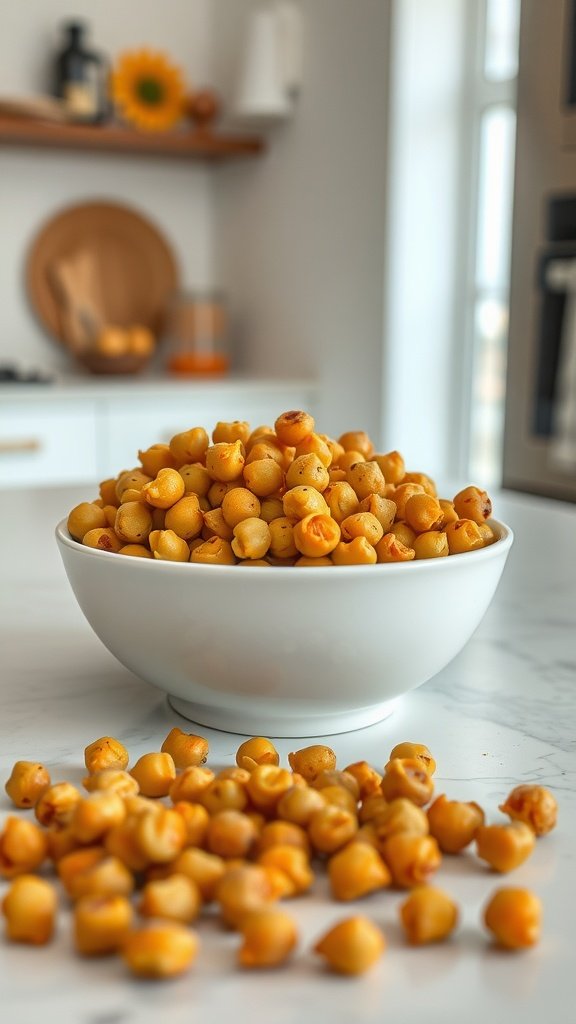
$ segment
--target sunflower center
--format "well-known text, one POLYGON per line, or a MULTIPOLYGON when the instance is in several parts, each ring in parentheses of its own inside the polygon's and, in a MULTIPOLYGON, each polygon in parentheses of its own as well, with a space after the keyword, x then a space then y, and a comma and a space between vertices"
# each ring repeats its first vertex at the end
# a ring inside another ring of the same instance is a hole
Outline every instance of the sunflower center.
POLYGON ((146 105, 153 106, 160 104, 163 100, 165 95, 165 90, 163 85, 158 79, 149 77, 144 77, 139 79, 136 85, 136 92, 140 100, 146 105))

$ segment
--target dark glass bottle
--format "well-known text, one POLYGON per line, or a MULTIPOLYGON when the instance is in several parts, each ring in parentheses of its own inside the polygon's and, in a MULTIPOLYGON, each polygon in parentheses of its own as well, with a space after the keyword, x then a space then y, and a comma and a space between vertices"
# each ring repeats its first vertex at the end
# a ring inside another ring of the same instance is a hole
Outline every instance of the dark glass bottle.
POLYGON ((77 22, 72 22, 65 25, 67 40, 65 46, 56 59, 56 78, 55 95, 63 100, 71 119, 85 123, 94 123, 102 120, 106 112, 106 68, 103 58, 85 47, 83 39, 85 32, 85 26, 77 22))

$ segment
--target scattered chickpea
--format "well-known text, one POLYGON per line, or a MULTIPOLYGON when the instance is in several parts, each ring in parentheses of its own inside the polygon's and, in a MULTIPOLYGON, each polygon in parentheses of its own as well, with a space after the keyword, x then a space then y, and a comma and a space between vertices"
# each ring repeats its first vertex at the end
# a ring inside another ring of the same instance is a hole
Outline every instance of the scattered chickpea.
POLYGON ((313 815, 308 826, 308 834, 314 850, 319 853, 332 854, 353 839, 358 829, 358 821, 355 815, 349 811, 330 804, 327 804, 313 815))
POLYGON ((367 761, 358 761, 347 766, 344 770, 347 775, 351 775, 356 781, 358 786, 358 797, 363 800, 372 794, 379 794, 382 777, 367 761))
POLYGON ((215 779, 215 773, 210 769, 204 766, 193 766, 185 769, 178 775, 171 785, 169 791, 170 799, 175 803, 183 800, 194 802, 198 800, 202 791, 215 779))
POLYGON ((258 863, 265 868, 277 871, 289 882, 289 887, 285 890, 284 895, 298 895, 308 890, 314 882, 314 876, 307 852, 303 849, 290 844, 273 845, 260 853, 258 857, 258 863))
POLYGON ((210 852, 224 858, 243 858, 248 856, 257 838, 257 829, 252 819, 242 812, 234 809, 225 809, 214 814, 209 820, 206 838, 206 846, 210 852))
POLYGON ((84 956, 96 956, 110 954, 120 949, 129 934, 133 919, 133 911, 128 899, 121 895, 89 895, 79 899, 74 908, 74 942, 77 952, 84 956))
POLYGON ((190 550, 186 541, 180 537, 172 530, 155 530, 150 533, 149 538, 150 548, 155 559, 179 562, 186 562, 190 560, 190 550))
POLYGON ((225 859, 199 848, 189 847, 184 850, 174 861, 170 867, 171 872, 184 875, 196 884, 204 903, 209 903, 215 898, 217 888, 227 869, 225 859))
POLYGON ((137 795, 140 788, 138 782, 128 771, 119 769, 107 768, 85 777, 83 783, 84 788, 90 792, 103 791, 113 791, 123 798, 137 795))
POLYGON ((5 790, 14 805, 21 809, 33 807, 48 787, 51 781, 48 770, 41 763, 30 761, 19 760, 15 762, 10 776, 5 785, 5 790))
POLYGON ((288 771, 272 764, 260 764, 252 772, 246 788, 249 797, 256 810, 272 814, 284 793, 291 788, 294 783, 293 775, 288 771))
POLYGON ((51 939, 54 930, 57 901, 55 889, 50 883, 32 874, 23 874, 13 880, 2 902, 2 912, 6 921, 6 937, 11 941, 39 945, 45 944, 51 939))
POLYGON ((336 769, 336 754, 330 747, 323 745, 312 745, 300 749, 288 755, 289 764, 293 771, 302 775, 309 784, 321 771, 336 769))
POLYGON ((178 921, 188 924, 197 919, 202 907, 202 899, 198 885, 184 874, 173 873, 166 878, 148 882, 143 888, 138 905, 138 911, 143 917, 160 918, 178 921))
POLYGON ((198 803, 191 803, 184 800, 175 803, 173 808, 182 818, 184 822, 186 835, 185 846, 192 845, 199 846, 203 846, 205 842, 210 818, 208 813, 205 807, 198 803))
POLYGON ((313 815, 325 805, 325 800, 320 791, 308 787, 292 786, 283 795, 278 802, 276 812, 281 819, 285 820, 304 827, 308 825, 313 815))
POLYGON ((0 876, 9 879, 38 869, 48 854, 48 845, 45 833, 34 823, 19 817, 9 815, 5 821, 3 829, 0 835, 0 876))
POLYGON ((359 808, 358 815, 360 823, 365 824, 372 821, 388 808, 388 801, 383 797, 381 793, 374 793, 364 798, 359 808))
POLYGON ((521 949, 535 945, 539 941, 542 911, 540 900, 530 890, 519 888, 500 888, 493 894, 484 910, 484 923, 499 945, 510 950, 521 949))
POLYGON ((339 973, 351 975, 358 975, 366 972, 378 961, 384 952, 386 944, 382 931, 370 920, 361 916, 355 916, 341 921, 324 934, 314 947, 314 951, 323 956, 331 969, 339 973))
POLYGON ((216 898, 220 907, 220 911, 225 922, 234 928, 238 928, 246 914, 253 911, 262 909, 274 900, 274 894, 269 875, 263 866, 254 864, 247 864, 228 869, 218 884, 216 891, 216 898))
POLYGON ((76 805, 81 798, 81 792, 69 782, 61 782, 49 786, 42 794, 35 806, 34 812, 38 821, 45 826, 55 825, 62 826, 69 824, 72 818, 76 805))
POLYGON ((557 803, 551 792, 544 787, 537 785, 524 784, 514 788, 499 809, 514 820, 522 821, 530 827, 537 837, 545 835, 555 827, 557 818, 557 803))
POLYGON ((382 811, 374 816, 371 820, 374 830, 375 842, 379 850, 383 850, 383 844, 392 836, 399 834, 413 834, 421 836, 429 835, 429 822, 425 811, 410 800, 405 798, 395 798, 382 811))
POLYGON ((145 753, 136 763, 130 771, 130 775, 135 779, 143 796, 154 797, 162 797, 168 795, 171 786, 176 777, 176 771, 174 761, 169 753, 145 753))
POLYGON ((259 832, 257 846, 258 854, 269 848, 281 845, 293 846, 304 851, 308 857, 310 853, 310 844, 305 829, 296 823, 278 819, 264 824, 259 832))
POLYGON ((419 806, 423 806, 430 801, 434 788, 432 779, 422 764, 421 760, 414 758, 402 758, 396 757, 389 761, 386 766, 381 785, 381 791, 386 800, 392 800, 398 797, 405 797, 411 800, 419 806))
POLYGON ((413 945, 422 945, 434 942, 442 941, 449 936, 456 926, 458 919, 458 911, 456 905, 450 897, 440 889, 430 886, 419 886, 412 890, 407 898, 401 905, 399 909, 401 922, 405 930, 409 943, 413 945))
POLYGON ((126 808, 123 799, 116 793, 112 791, 97 791, 88 797, 80 799, 75 807, 69 827, 73 836, 81 843, 92 843, 98 840, 113 827, 123 821, 126 815, 126 808))
POLYGON ((427 883, 441 864, 441 854, 435 839, 431 836, 405 832, 394 834, 383 843, 382 852, 385 861, 391 872, 395 886, 401 888, 410 888, 427 883))
POLYGON ((357 899, 370 893, 385 888, 391 884, 390 872, 377 850, 367 843, 352 841, 329 859, 328 872, 332 894, 335 899, 345 901, 357 899))
POLYGON ((470 802, 449 801, 445 795, 440 795, 428 809, 428 819, 431 833, 437 840, 441 850, 446 853, 455 854, 459 853, 472 842, 479 827, 484 825, 484 813, 478 804, 470 802))
POLYGON ((247 790, 248 782, 246 786, 234 779, 220 778, 216 777, 199 795, 198 799, 206 808, 209 814, 213 815, 225 810, 243 811, 246 807, 248 802, 247 790))
POLYGON ((535 845, 535 836, 530 826, 521 821, 517 820, 505 825, 480 826, 475 833, 477 855, 489 865, 494 870, 502 873, 506 873, 514 869, 524 862, 531 854, 535 845))
POLYGON ((264 737, 253 737, 240 745, 236 753, 236 764, 240 767, 246 769, 251 772, 260 764, 271 764, 277 766, 279 763, 279 756, 277 751, 272 742, 268 739, 264 737))
POLYGON ((268 908, 250 913, 243 919, 239 929, 243 940, 238 952, 238 962, 243 967, 253 967, 257 968, 278 966, 287 960, 297 944, 298 936, 296 925, 292 918, 282 910, 275 908, 268 908))
POLYGON ((491 516, 492 508, 492 503, 487 493, 479 488, 473 486, 469 486, 458 493, 453 500, 455 511, 461 519, 468 519, 472 520, 476 523, 482 523, 491 516))
POLYGON ((178 922, 164 922, 152 924, 131 931, 122 946, 121 955, 130 970, 138 977, 157 978, 173 977, 184 973, 193 963, 198 951, 198 940, 195 933, 178 922))
POLYGON ((186 733, 178 727, 173 727, 161 746, 161 752, 170 754, 174 762, 176 769, 181 769, 203 765, 207 760, 209 749, 208 740, 198 735, 186 733))
POLYGON ((436 763, 429 750, 426 745, 404 741, 394 746, 389 756, 389 761, 399 758, 406 758, 415 759, 420 762, 422 766, 428 775, 433 775, 436 770, 436 763))
POLYGON ((106 769, 126 770, 129 762, 129 753, 120 741, 110 736, 105 736, 94 741, 85 748, 84 757, 86 769, 91 775, 106 769))
POLYGON ((76 851, 77 857, 73 853, 61 859, 58 865, 58 872, 69 896, 74 901, 87 896, 107 897, 112 896, 129 896, 134 888, 134 878, 131 870, 118 857, 108 854, 101 848, 87 847, 76 851), (88 851, 98 850, 100 855, 98 860, 94 852, 91 864, 88 858, 83 862, 79 854, 88 851))

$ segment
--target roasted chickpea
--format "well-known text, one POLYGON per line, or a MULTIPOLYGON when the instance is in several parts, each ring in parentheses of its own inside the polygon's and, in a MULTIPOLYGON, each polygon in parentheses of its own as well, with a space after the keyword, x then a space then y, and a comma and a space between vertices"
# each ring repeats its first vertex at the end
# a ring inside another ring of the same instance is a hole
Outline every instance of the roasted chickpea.
POLYGON ((400 888, 411 888, 428 882, 440 865, 441 861, 441 854, 435 839, 431 836, 402 832, 393 835, 383 843, 382 854, 387 865, 391 872, 395 885, 400 888))
POLYGON ((186 540, 191 540, 199 535, 204 524, 204 520, 198 496, 194 494, 186 494, 165 513, 165 529, 173 531, 177 536, 186 540))
POLYGON ((480 548, 484 546, 484 541, 478 525, 470 519, 458 519, 454 522, 450 522, 445 528, 445 533, 448 543, 450 555, 462 553, 480 548))
POLYGON ((336 786, 346 789, 352 796, 356 803, 360 797, 360 789, 357 781, 353 774, 333 768, 324 768, 310 780, 310 784, 314 789, 322 790, 336 786))
POLYGON ((375 547, 378 563, 387 563, 402 562, 412 560, 415 556, 415 552, 413 548, 405 545, 395 532, 391 532, 384 535, 375 547))
POLYGON ((374 829, 374 836, 375 844, 379 850, 383 850, 384 844, 391 836, 399 834, 412 834, 424 836, 429 834, 429 824, 426 813, 409 799, 403 798, 396 798, 378 813, 370 819, 374 829))
POLYGON ((82 542, 83 538, 88 531, 101 528, 106 528, 108 524, 106 515, 103 509, 92 503, 87 502, 83 502, 73 508, 68 516, 67 525, 68 530, 73 539, 82 542))
POLYGON ((232 809, 226 809, 218 812, 211 817, 207 828, 206 844, 209 851, 223 858, 243 858, 247 857, 255 843, 257 836, 256 826, 250 817, 240 811, 232 809))
POLYGON ((226 522, 223 515, 221 506, 217 508, 203 513, 204 524, 201 535, 203 540, 208 540, 215 535, 226 541, 231 542, 234 535, 233 530, 226 522))
POLYGON ((299 552, 306 557, 322 557, 330 554, 336 547, 340 540, 340 526, 327 514, 312 514, 305 517, 295 524, 293 532, 294 543, 299 552))
POLYGON ((426 493, 417 493, 407 500, 404 513, 407 524, 417 533, 430 530, 438 530, 443 518, 441 506, 436 498, 426 493))
POLYGON ((330 467, 344 472, 344 479, 347 479, 348 471, 352 465, 366 461, 365 457, 361 452, 353 450, 347 450, 339 457, 337 467, 330 467))
POLYGON ((228 526, 232 529, 245 519, 260 517, 261 505, 257 496, 246 488, 240 486, 233 488, 225 494, 222 502, 221 509, 223 517, 228 526))
POLYGON ((196 427, 173 436, 169 443, 170 450, 177 465, 184 465, 203 461, 209 444, 209 438, 207 432, 201 427, 196 427))
POLYGON ((358 511, 362 513, 370 513, 378 520, 383 529, 383 534, 388 532, 393 528, 396 511, 396 504, 391 500, 378 494, 370 494, 360 502, 358 511))
POLYGON ((170 450, 170 445, 157 443, 151 446, 147 449, 138 451, 138 456, 145 474, 149 476, 154 479, 163 468, 175 468, 176 462, 170 450))
POLYGON ((44 826, 56 825, 63 826, 70 823, 76 805, 81 798, 81 794, 78 789, 68 782, 63 782, 52 785, 43 792, 34 809, 37 820, 44 826))
POLYGON ((477 524, 480 533, 483 541, 483 546, 488 546, 493 543, 494 543, 497 538, 495 533, 492 529, 487 522, 481 524, 477 524))
POLYGON ((243 940, 242 944, 238 951, 238 962, 243 967, 275 967, 285 962, 297 944, 298 936, 296 925, 291 917, 283 911, 275 908, 268 908, 250 913, 243 919, 239 929, 243 940))
POLYGON ((216 898, 220 906, 220 911, 225 922, 236 929, 240 926, 244 917, 252 911, 264 909, 267 905, 274 901, 275 897, 270 877, 266 869, 260 865, 248 864, 228 869, 218 884, 216 891, 216 898))
POLYGON ((127 492, 132 491, 141 492, 145 484, 150 483, 151 477, 144 473, 139 469, 135 469, 122 472, 118 477, 116 481, 115 490, 117 502, 119 504, 128 499, 123 497, 127 492))
POLYGON ((400 908, 400 919, 405 930, 409 943, 413 945, 421 945, 445 940, 449 936, 456 926, 458 919, 458 911, 456 905, 450 897, 440 889, 430 886, 424 886, 413 889, 400 908))
POLYGON ((185 490, 184 480, 176 469, 164 468, 159 471, 155 479, 143 486, 142 492, 147 502, 156 508, 166 510, 170 508, 184 496, 185 490))
POLYGON ((119 551, 123 543, 117 536, 114 530, 110 528, 96 528, 85 533, 81 542, 86 546, 107 552, 116 553, 119 551))
POLYGON ((403 741, 394 746, 389 756, 389 761, 399 758, 402 759, 414 759, 419 762, 421 767, 425 770, 428 775, 432 776, 436 770, 436 763, 429 750, 425 745, 407 741, 403 741))
POLYGON ((101 791, 114 791, 123 798, 137 795, 139 792, 139 786, 136 780, 127 771, 111 768, 107 768, 86 777, 83 781, 84 788, 90 792, 101 791))
POLYGON ((335 899, 345 901, 357 899, 369 893, 385 888, 391 884, 391 876, 389 870, 376 849, 364 842, 356 842, 352 841, 329 859, 328 872, 332 894, 335 899))
POLYGON ((105 955, 116 951, 121 948, 129 933, 133 919, 133 912, 127 897, 120 895, 90 895, 79 899, 74 908, 74 941, 77 952, 85 956, 96 955, 105 955))
POLYGON ((328 468, 332 461, 332 452, 329 446, 324 439, 317 434, 311 433, 300 442, 295 448, 294 457, 297 458, 303 455, 314 454, 318 457, 325 467, 328 468))
POLYGON ((490 517, 492 510, 492 503, 486 491, 481 490, 473 486, 469 486, 458 493, 453 500, 455 510, 460 519, 469 519, 478 524, 483 522, 490 517))
POLYGON ((410 549, 416 536, 415 531, 410 528, 406 522, 398 522, 391 525, 389 532, 396 537, 396 539, 406 547, 410 549))
POLYGON ((217 887, 227 870, 227 865, 223 858, 202 849, 191 847, 182 851, 170 867, 171 873, 182 874, 194 882, 198 888, 203 902, 209 904, 215 897, 217 887))
POLYGON ((107 855, 101 847, 85 847, 63 857, 58 863, 58 872, 62 882, 70 898, 75 901, 86 896, 95 896, 104 897, 117 895, 128 896, 133 891, 134 883, 132 872, 119 858, 113 855, 107 855))
POLYGON ((248 801, 246 790, 248 786, 232 778, 216 778, 199 794, 198 799, 206 808, 211 816, 223 810, 233 810, 242 811, 246 808, 248 801))
POLYGON ((260 511, 260 518, 269 524, 272 521, 285 515, 283 504, 283 500, 279 497, 269 496, 262 499, 260 511))
POLYGON ((264 498, 277 493, 283 484, 284 474, 283 468, 273 459, 267 458, 253 461, 244 467, 243 476, 245 487, 256 496, 264 498))
POLYGON ((396 503, 396 519, 404 522, 406 505, 409 499, 413 496, 420 493, 425 493, 423 488, 420 484, 410 483, 400 483, 388 497, 396 503))
POLYGON ((104 506, 112 505, 115 506, 119 504, 116 494, 116 478, 109 478, 99 483, 99 494, 104 506))
POLYGON ((19 808, 28 808, 34 806, 50 784, 51 780, 48 770, 38 762, 20 760, 15 762, 10 776, 5 785, 5 790, 15 806, 19 808))
POLYGON ((410 483, 419 485, 423 488, 424 492, 433 497, 436 497, 437 491, 434 481, 426 474, 418 472, 406 472, 401 483, 410 483))
POLYGON ((47 837, 35 823, 11 815, 5 820, 3 829, 0 835, 0 876, 9 879, 34 871, 40 866, 46 857, 48 850, 47 837))
POLYGON ((312 454, 300 456, 293 461, 286 474, 286 487, 291 488, 298 486, 307 486, 312 487, 321 492, 325 491, 329 483, 329 476, 328 471, 316 454, 312 454))
POLYGON ((329 484, 324 493, 324 497, 327 504, 325 511, 329 511, 333 519, 340 524, 348 517, 356 513, 359 509, 359 501, 355 491, 349 483, 344 481, 329 484))
POLYGON ((438 529, 445 530, 448 524, 458 521, 458 515, 455 510, 453 502, 446 499, 438 499, 442 510, 442 519, 438 529))
POLYGON ((116 536, 125 543, 144 543, 152 530, 152 517, 148 507, 140 501, 128 501, 120 505, 116 513, 114 528, 116 536))
POLYGON ((327 556, 323 557, 311 558, 303 556, 293 561, 294 566, 299 567, 315 567, 329 566, 334 564, 331 558, 327 556))
POLYGON ((208 540, 195 547, 190 553, 190 561, 194 563, 207 564, 236 565, 236 559, 230 542, 218 537, 213 537, 208 540))
POLYGON ((236 525, 233 532, 234 538, 231 544, 234 554, 239 558, 244 559, 248 558, 261 559, 267 554, 271 544, 271 528, 259 518, 249 518, 243 520, 236 525))
POLYGON ((346 480, 352 487, 360 501, 374 494, 384 497, 385 495, 386 482, 378 463, 374 461, 360 461, 351 465, 347 470, 346 480))
POLYGON ((388 807, 388 803, 381 794, 375 793, 364 798, 359 809, 358 814, 359 820, 362 825, 372 821, 376 818, 388 807))
POLYGON ((501 888, 493 894, 484 911, 484 922, 498 944, 507 949, 519 949, 535 945, 539 941, 542 910, 540 901, 530 890, 518 888, 501 888))
POLYGON ((174 873, 165 878, 149 881, 143 888, 140 900, 138 904, 138 911, 143 917, 160 918, 178 921, 189 924, 197 918, 202 907, 202 898, 198 886, 189 878, 182 874, 174 873))
POLYGON ((340 525, 343 540, 349 541, 359 537, 364 537, 372 546, 376 545, 383 535, 383 527, 377 518, 369 512, 360 512, 346 518, 340 525))
POLYGON ((69 827, 73 836, 81 843, 92 843, 100 840, 103 835, 113 827, 123 821, 126 815, 126 808, 123 800, 118 794, 111 791, 100 791, 80 800, 75 807, 69 827))
POLYGON ((190 552, 187 542, 176 534, 173 530, 166 529, 164 530, 155 530, 150 533, 149 540, 151 550, 155 559, 179 562, 185 562, 190 560, 190 552))
POLYGON ((255 809, 264 813, 272 813, 283 795, 294 785, 294 778, 290 772, 272 764, 259 764, 251 773, 250 778, 246 785, 248 795, 255 809))
POLYGON ((153 924, 131 931, 121 947, 121 955, 130 970, 138 977, 157 978, 172 977, 184 973, 190 966, 196 957, 198 949, 198 939, 194 932, 176 921, 153 924))
POLYGON ((293 846, 304 851, 306 856, 310 856, 310 845, 306 831, 300 826, 286 820, 276 820, 269 822, 264 822, 259 832, 257 843, 257 850, 259 854, 275 846, 293 846))
POLYGON ((219 443, 232 443, 239 440, 246 446, 250 435, 250 426, 248 422, 236 420, 230 422, 222 421, 218 421, 212 433, 212 440, 214 444, 219 443))
POLYGON ((286 516, 272 521, 269 525, 271 540, 269 551, 272 556, 276 558, 291 558, 298 555, 298 551, 294 543, 293 536, 293 526, 291 521, 286 516))
POLYGON ((207 448, 206 455, 206 469, 213 480, 226 483, 236 481, 241 476, 245 463, 245 450, 241 441, 237 440, 231 443, 220 442, 207 448))
POLYGON ((325 434, 320 434, 318 435, 328 447, 331 453, 332 459, 332 463, 336 464, 338 460, 344 453, 344 449, 336 440, 325 434))
POLYGON ((246 466, 255 461, 270 460, 276 462, 282 470, 284 467, 284 456, 280 445, 275 437, 273 442, 269 441, 260 441, 254 444, 250 449, 246 459, 246 466))
POLYGON ((477 855, 488 863, 492 869, 501 873, 506 873, 516 868, 528 858, 534 849, 535 841, 534 833, 530 827, 522 821, 517 820, 505 825, 479 826, 475 834, 477 855))
POLYGON ((310 414, 300 411, 291 410, 282 414, 276 419, 274 427, 278 438, 282 444, 289 446, 295 446, 299 444, 309 435, 313 433, 315 424, 314 419, 310 414))
POLYGON ((134 832, 134 836, 138 849, 148 862, 158 864, 171 863, 183 849, 187 840, 187 828, 183 817, 173 808, 160 807, 159 810, 142 814, 138 817, 134 832))
POLYGON ((349 811, 331 804, 327 804, 312 816, 308 826, 308 836, 316 852, 330 854, 334 853, 353 839, 358 829, 358 821, 356 815, 349 811))
POLYGON ((404 477, 405 471, 405 464, 402 456, 397 450, 382 454, 372 454, 371 459, 377 462, 383 474, 387 484, 398 485, 404 477))
POLYGON ((149 797, 162 797, 168 795, 171 786, 176 777, 176 770, 174 761, 170 754, 165 752, 157 753, 152 752, 142 755, 130 771, 130 775, 137 781, 141 795, 149 797))
POLYGON ((400 758, 396 757, 389 761, 386 766, 381 785, 381 791, 386 800, 390 801, 398 797, 404 797, 410 799, 420 807, 429 802, 432 796, 434 787, 432 779, 417 758, 400 758))
POLYGON ((413 545, 416 559, 421 559, 441 557, 445 557, 450 554, 446 533, 442 531, 433 531, 431 530, 416 536, 413 545))
POLYGON ((294 896, 302 894, 310 888, 314 880, 314 875, 310 865, 308 854, 305 850, 289 844, 271 846, 259 854, 258 863, 269 871, 280 875, 280 882, 283 878, 283 891, 279 892, 278 896, 294 896))
POLYGON ((303 776, 308 783, 312 782, 317 775, 326 770, 332 770, 336 768, 336 754, 332 749, 324 745, 315 744, 298 750, 288 755, 289 764, 293 771, 303 776))
POLYGON ((359 536, 348 542, 340 542, 331 553, 331 557, 333 565, 359 565, 376 564, 377 560, 377 554, 375 549, 369 541, 364 536, 359 536))
POLYGON ((186 733, 178 727, 173 727, 161 746, 161 752, 170 754, 177 770, 202 765, 207 761, 209 749, 208 741, 199 735, 186 733))
POLYGON ((383 777, 365 760, 355 762, 347 766, 344 771, 347 775, 351 775, 356 781, 358 788, 358 798, 363 800, 372 794, 381 794, 380 785, 383 777))
POLYGON ((86 768, 91 775, 108 768, 122 770, 127 768, 129 760, 128 752, 121 742, 110 736, 104 736, 94 741, 85 748, 84 759, 86 768))
POLYGON ((239 767, 247 770, 251 773, 259 764, 271 764, 277 766, 279 763, 279 755, 271 740, 264 737, 252 737, 241 744, 236 753, 236 763, 239 767))
POLYGON ((175 803, 173 808, 182 818, 184 822, 186 839, 185 845, 203 846, 205 842, 208 829, 209 820, 209 815, 205 807, 198 803, 191 803, 187 801, 180 801, 175 803))
POLYGON ((282 503, 284 516, 292 522, 299 521, 312 514, 329 514, 329 509, 324 496, 312 486, 299 485, 286 491, 282 503))
POLYGON ((360 915, 343 920, 328 930, 315 945, 314 951, 323 957, 331 969, 339 973, 351 975, 358 975, 366 972, 378 961, 384 952, 386 943, 382 931, 370 920, 360 915))
POLYGON ((467 803, 448 800, 445 795, 440 795, 428 809, 428 817, 430 832, 437 840, 441 850, 446 853, 457 854, 472 842, 478 828, 484 824, 484 813, 477 803, 471 802, 467 803))
POLYGON ((22 874, 13 881, 4 898, 1 905, 2 912, 6 920, 6 935, 9 941, 41 945, 47 943, 51 938, 54 930, 57 902, 55 889, 50 883, 32 874, 22 874))
POLYGON ((327 804, 321 792, 308 787, 293 786, 283 794, 277 805, 276 812, 281 819, 306 827, 315 813, 327 804))
POLYGON ((372 442, 366 432, 362 431, 350 431, 341 435, 337 442, 344 448, 345 452, 354 451, 359 452, 363 455, 365 459, 370 459, 374 450, 372 442))
POLYGON ((174 803, 182 800, 186 800, 192 802, 196 802, 202 792, 215 779, 215 774, 212 770, 202 766, 193 766, 185 769, 178 775, 171 785, 169 791, 169 795, 174 803))
POLYGON ((142 545, 138 544, 128 544, 119 549, 119 554, 135 557, 154 558, 150 550, 142 545))
POLYGON ((196 494, 197 498, 207 497, 208 493, 213 482, 205 467, 200 463, 193 463, 180 466, 178 470, 185 484, 185 494, 196 494))
POLYGON ((537 836, 545 835, 555 827, 557 818, 557 803, 551 792, 544 787, 532 784, 526 784, 515 787, 511 792, 504 803, 498 808, 512 819, 521 821, 528 825, 537 836))

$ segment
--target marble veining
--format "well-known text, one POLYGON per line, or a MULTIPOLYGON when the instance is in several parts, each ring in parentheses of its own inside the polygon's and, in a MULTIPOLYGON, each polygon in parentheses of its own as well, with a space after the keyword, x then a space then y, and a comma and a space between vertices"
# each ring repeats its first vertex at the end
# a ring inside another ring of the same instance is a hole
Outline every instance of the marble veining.
MULTIPOLYGON (((491 820, 499 820, 498 805, 512 786, 531 779, 552 787, 560 802, 559 826, 512 877, 495 877, 479 866, 471 852, 460 858, 445 858, 437 883, 452 893, 462 907, 458 935, 447 945, 419 951, 405 948, 396 915, 403 894, 388 892, 348 906, 327 902, 325 879, 293 908, 301 930, 302 944, 292 965, 279 972, 242 973, 233 967, 237 937, 221 931, 214 918, 199 923, 201 948, 197 964, 186 978, 157 986, 133 982, 117 959, 83 961, 72 954, 70 912, 64 905, 55 942, 40 951, 0 942, 0 1022, 9 1024, 103 1024, 189 1024, 226 1021, 250 1024, 257 1018, 285 1024, 394 1022, 444 1024, 465 1015, 468 1024, 511 1022, 561 1024, 575 1003, 573 900, 576 839, 576 507, 520 495, 497 495, 496 514, 514 528, 516 541, 494 602, 466 648, 442 673, 402 699, 391 718, 366 730, 329 739, 342 764, 364 757, 381 767, 393 743, 406 738, 428 743, 438 762, 436 791, 482 803, 491 820), (371 975, 352 981, 328 976, 308 950, 327 925, 351 913, 367 913, 383 926, 389 945, 385 956, 371 975), (488 894, 501 884, 529 886, 541 895, 546 913, 542 944, 526 955, 505 956, 488 944, 478 920, 488 894), (542 545, 542 521, 551 543, 542 545)), ((0 677, 1 709, 0 778, 5 779, 16 758, 39 758, 49 765, 54 781, 65 777, 81 784, 83 747, 98 735, 116 733, 134 757, 157 748, 171 726, 182 723, 160 693, 122 668, 97 640, 79 611, 60 563, 51 531, 65 510, 92 493, 73 489, 0 494, 0 677)), ((201 729, 211 742, 211 764, 223 766, 233 763, 238 737, 201 729)), ((283 759, 299 741, 279 740, 277 745, 283 759)), ((0 795, 0 819, 12 811, 6 796, 0 795)))

